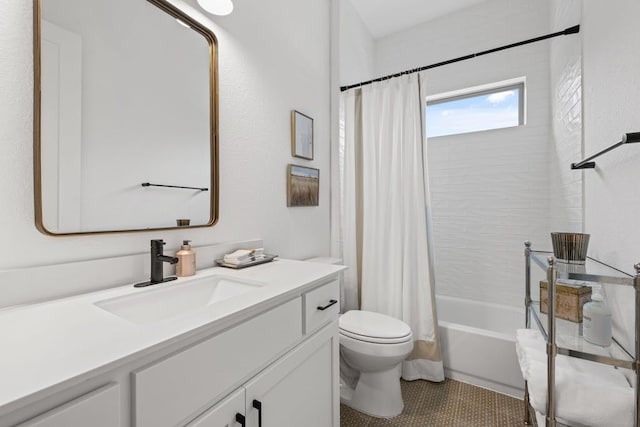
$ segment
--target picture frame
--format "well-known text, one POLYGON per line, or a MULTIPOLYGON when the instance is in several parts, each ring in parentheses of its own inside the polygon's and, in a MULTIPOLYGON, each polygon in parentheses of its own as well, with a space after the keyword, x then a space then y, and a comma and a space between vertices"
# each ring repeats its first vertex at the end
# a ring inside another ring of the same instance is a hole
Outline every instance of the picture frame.
POLYGON ((319 206, 319 178, 320 170, 315 168, 291 164, 289 164, 287 171, 287 207, 319 206))
POLYGON ((314 156, 314 144, 313 119, 310 117, 296 110, 292 110, 291 115, 291 142, 292 156, 309 160, 313 160, 314 156))

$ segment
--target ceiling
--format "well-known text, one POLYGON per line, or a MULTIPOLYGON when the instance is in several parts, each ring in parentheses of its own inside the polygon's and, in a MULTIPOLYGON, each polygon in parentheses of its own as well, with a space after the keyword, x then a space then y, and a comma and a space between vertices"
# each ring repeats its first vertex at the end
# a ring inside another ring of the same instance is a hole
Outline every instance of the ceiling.
POLYGON ((380 38, 388 35, 460 10, 482 2, 483 0, 367 0, 350 0, 354 7, 365 23, 374 39, 380 38))

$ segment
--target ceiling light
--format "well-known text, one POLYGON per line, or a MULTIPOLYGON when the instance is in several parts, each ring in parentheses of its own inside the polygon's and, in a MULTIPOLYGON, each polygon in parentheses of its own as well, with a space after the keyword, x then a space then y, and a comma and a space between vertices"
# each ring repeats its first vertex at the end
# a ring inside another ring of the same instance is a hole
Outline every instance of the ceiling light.
POLYGON ((230 14, 233 10, 233 5, 232 0, 197 0, 198 4, 206 11, 209 13, 222 16, 230 14))

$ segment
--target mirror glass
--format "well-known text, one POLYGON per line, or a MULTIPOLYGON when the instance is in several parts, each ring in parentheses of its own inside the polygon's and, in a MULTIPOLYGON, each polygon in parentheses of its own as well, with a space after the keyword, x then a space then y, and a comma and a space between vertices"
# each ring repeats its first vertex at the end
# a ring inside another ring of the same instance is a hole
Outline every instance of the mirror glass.
POLYGON ((212 33, 163 0, 36 0, 35 134, 36 224, 46 234, 67 234, 173 228, 181 218, 183 226, 205 226, 214 224, 217 216, 217 99, 216 40, 212 33))

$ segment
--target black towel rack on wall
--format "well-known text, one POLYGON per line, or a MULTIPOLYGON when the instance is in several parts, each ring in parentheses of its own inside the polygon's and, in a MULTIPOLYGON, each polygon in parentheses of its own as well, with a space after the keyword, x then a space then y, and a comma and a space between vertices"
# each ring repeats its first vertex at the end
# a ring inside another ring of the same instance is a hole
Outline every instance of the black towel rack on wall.
POLYGON ((181 189, 189 189, 201 191, 208 191, 208 188, 197 187, 179 186, 170 185, 156 184, 146 182, 141 184, 142 187, 151 187, 149 186, 160 187, 172 188, 181 189))
POLYGON ((622 136, 621 141, 581 161, 577 163, 571 163, 571 170, 582 169, 591 169, 595 168, 596 164, 592 160, 622 145, 630 143, 635 143, 640 142, 640 132, 634 132, 630 133, 627 133, 622 136))

